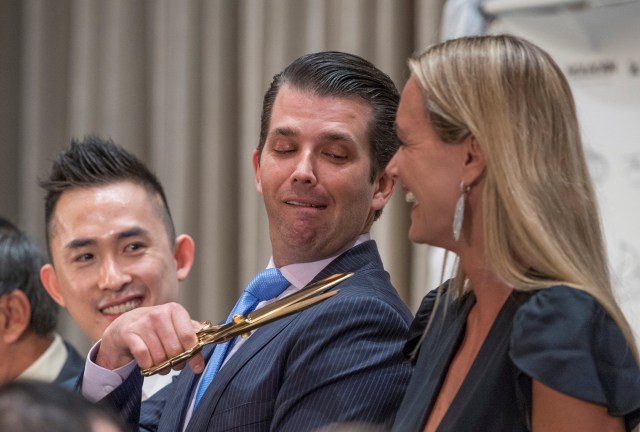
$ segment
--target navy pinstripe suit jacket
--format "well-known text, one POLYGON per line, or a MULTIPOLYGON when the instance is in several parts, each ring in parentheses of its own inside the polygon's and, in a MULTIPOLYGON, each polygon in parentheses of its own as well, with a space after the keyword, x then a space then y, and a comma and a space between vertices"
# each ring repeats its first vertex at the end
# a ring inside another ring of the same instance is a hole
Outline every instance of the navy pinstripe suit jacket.
MULTIPOLYGON (((310 431, 327 424, 353 421, 390 424, 402 398, 410 376, 410 365, 405 361, 402 352, 412 314, 398 296, 383 268, 375 242, 368 241, 349 250, 328 265, 314 280, 320 279, 339 272, 355 272, 354 276, 341 283, 339 294, 317 305, 258 329, 222 368, 208 388, 188 424, 187 431, 310 431)), ((198 377, 187 368, 171 384, 143 403, 139 429, 179 432, 198 377)), ((108 401, 127 416, 133 430, 138 429, 141 377, 135 371, 126 381, 107 397, 108 401)), ((204 356, 211 353, 210 347, 204 356)))

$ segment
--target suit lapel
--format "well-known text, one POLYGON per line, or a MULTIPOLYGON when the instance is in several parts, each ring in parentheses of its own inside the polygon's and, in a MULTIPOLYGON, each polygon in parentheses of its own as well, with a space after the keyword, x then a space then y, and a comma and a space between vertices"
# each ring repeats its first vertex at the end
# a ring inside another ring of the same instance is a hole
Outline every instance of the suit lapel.
POLYGON ((222 368, 218 372, 200 401, 188 426, 187 431, 198 431, 205 430, 209 419, 215 411, 217 405, 221 397, 231 381, 242 369, 247 362, 259 352, 266 345, 288 326, 298 318, 298 313, 284 318, 256 330, 260 337, 251 337, 244 344, 222 368))
MULTIPOLYGON (((176 379, 174 385, 175 389, 167 399, 159 424, 158 432, 166 431, 167 432, 174 432, 182 430, 182 423, 189 408, 192 399, 191 395, 200 376, 193 373, 186 364, 185 367, 176 379)), ((214 345, 204 347, 202 352, 206 362, 212 354, 214 345)))
POLYGON ((378 253, 375 241, 370 240, 350 249, 334 260, 317 275, 311 282, 315 282, 322 279, 337 273, 355 272, 360 270, 364 267, 368 265, 373 267, 382 268, 383 266, 378 253))
MULTIPOLYGON (((256 334, 247 340, 244 344, 220 370, 210 384, 195 410, 187 428, 187 432, 206 430, 209 420, 214 413, 221 397, 233 378, 239 373, 247 362, 257 354, 274 338, 299 318, 300 314, 290 315, 256 330, 256 334)), ((382 264, 379 258, 375 241, 367 241, 349 250, 334 260, 311 281, 314 282, 337 273, 352 272, 363 268, 369 264, 381 268, 382 264)), ((180 404, 180 398, 190 400, 189 396, 195 383, 188 387, 185 383, 183 389, 182 385, 169 403, 180 404)), ((179 430, 180 423, 173 422, 168 430, 179 430)))

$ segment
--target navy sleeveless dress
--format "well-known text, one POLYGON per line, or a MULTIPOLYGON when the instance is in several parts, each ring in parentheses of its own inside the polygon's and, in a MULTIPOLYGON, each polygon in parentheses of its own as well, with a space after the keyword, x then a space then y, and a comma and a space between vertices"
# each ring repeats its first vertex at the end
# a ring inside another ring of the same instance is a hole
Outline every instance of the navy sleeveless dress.
MULTIPOLYGON (((555 390, 577 398, 606 406, 610 415, 624 417, 627 430, 640 423, 640 370, 619 328, 599 304, 587 293, 565 286, 557 286, 533 292, 513 292, 500 311, 486 339, 452 403, 438 427, 438 431, 530 431, 532 377, 555 390)), ((409 339, 405 347, 405 355, 409 356, 417 348, 412 378, 396 417, 392 431, 405 432, 422 431, 450 364, 464 336, 467 315, 476 300, 472 292, 454 301, 447 301, 445 284, 440 302, 434 312, 435 290, 425 296, 410 329, 409 339), (432 312, 436 314, 425 340, 420 344, 421 336, 432 312)))

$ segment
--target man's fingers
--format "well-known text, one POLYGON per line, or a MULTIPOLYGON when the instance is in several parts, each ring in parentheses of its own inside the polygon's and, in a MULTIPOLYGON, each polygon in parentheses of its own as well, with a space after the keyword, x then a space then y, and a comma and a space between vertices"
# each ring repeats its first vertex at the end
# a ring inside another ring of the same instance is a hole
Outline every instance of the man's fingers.
POLYGON ((199 353, 195 355, 195 356, 188 360, 188 364, 191 369, 195 374, 199 374, 203 372, 205 367, 205 362, 203 357, 201 353, 199 353))
POLYGON ((161 361, 164 361, 194 347, 197 343, 197 338, 195 332, 192 328, 192 321, 185 309, 181 306, 177 304, 168 306, 169 314, 162 317, 163 321, 156 329, 159 345, 162 349, 163 355, 167 357, 161 361))
POLYGON ((141 368, 145 369, 162 363, 196 345, 197 339, 191 319, 185 308, 176 303, 168 303, 159 306, 135 309, 120 316, 105 331, 102 342, 106 352, 111 353, 111 358, 101 358, 101 349, 98 354, 97 363, 110 369, 121 366, 133 358, 141 368), (113 354, 117 352, 117 357, 113 354))
POLYGON ((197 332, 203 328, 205 326, 199 321, 193 320, 191 321, 192 325, 192 330, 195 332, 197 332))
POLYGON ((137 335, 135 337, 131 337, 128 343, 129 348, 138 365, 142 368, 148 368, 161 363, 166 360, 164 350, 162 347, 162 343, 155 333, 149 332, 144 339, 137 335))

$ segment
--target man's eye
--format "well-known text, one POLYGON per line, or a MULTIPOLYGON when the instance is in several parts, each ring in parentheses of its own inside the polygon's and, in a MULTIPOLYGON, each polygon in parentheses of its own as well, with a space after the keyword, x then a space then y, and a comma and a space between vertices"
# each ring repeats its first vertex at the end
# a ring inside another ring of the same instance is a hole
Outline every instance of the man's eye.
POLYGON ((349 157, 347 155, 330 152, 328 152, 324 154, 333 159, 343 161, 341 160, 345 160, 349 157))
POLYGON ((125 251, 127 251, 131 252, 139 250, 143 248, 145 246, 141 243, 133 243, 129 244, 125 247, 125 251))
POLYGON ((74 258, 74 261, 81 262, 86 262, 92 260, 94 257, 94 255, 90 253, 84 253, 79 255, 74 258))

